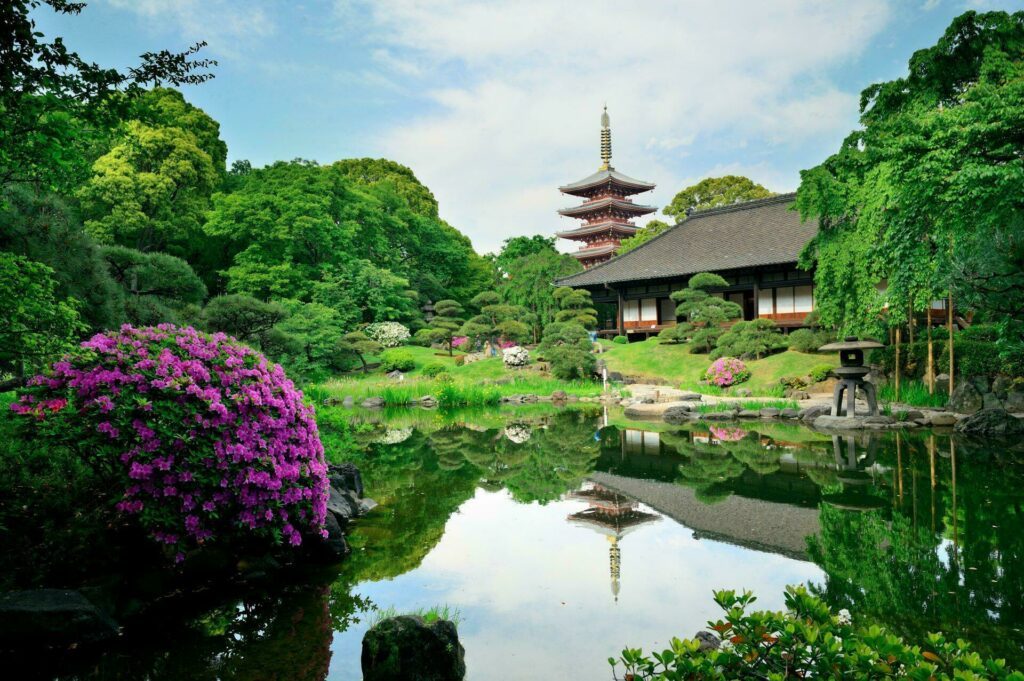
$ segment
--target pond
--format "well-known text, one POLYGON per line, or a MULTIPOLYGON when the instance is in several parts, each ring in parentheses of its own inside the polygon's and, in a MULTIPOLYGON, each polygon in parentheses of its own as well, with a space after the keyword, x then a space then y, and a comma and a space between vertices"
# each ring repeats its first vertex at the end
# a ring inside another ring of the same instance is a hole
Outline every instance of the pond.
POLYGON ((632 422, 592 404, 560 410, 537 405, 513 411, 451 412, 416 410, 357 414, 353 433, 335 434, 330 423, 354 413, 338 409, 321 427, 328 448, 348 447, 378 508, 357 523, 349 538, 354 553, 337 570, 283 581, 254 592, 211 594, 131 627, 116 648, 97 658, 40 662, 37 671, 53 668, 59 678, 162 679, 360 679, 360 640, 379 608, 402 612, 442 605, 457 609, 470 680, 549 679, 610 679, 606 658, 627 646, 659 647, 673 636, 691 636, 718 614, 710 593, 717 588, 752 589, 761 607, 778 609, 786 584, 806 583, 836 608, 848 608, 859 622, 879 622, 909 637, 940 628, 971 640, 980 651, 1024 667, 1024 456, 930 432, 840 439, 781 423, 679 427, 632 422))

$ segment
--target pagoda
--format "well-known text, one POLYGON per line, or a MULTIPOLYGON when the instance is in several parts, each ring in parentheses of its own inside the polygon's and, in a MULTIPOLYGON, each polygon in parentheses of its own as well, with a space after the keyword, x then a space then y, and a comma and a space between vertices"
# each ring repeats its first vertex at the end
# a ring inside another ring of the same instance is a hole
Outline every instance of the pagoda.
POLYGON ((580 249, 572 254, 586 268, 611 259, 623 239, 632 236, 639 228, 631 222, 634 218, 655 212, 658 208, 634 203, 629 197, 655 188, 654 184, 631 178, 615 170, 611 165, 611 136, 609 115, 606 106, 601 118, 600 144, 602 164, 597 172, 577 182, 560 187, 560 192, 583 198, 584 202, 580 205, 559 210, 560 215, 582 220, 582 225, 572 230, 556 232, 557 237, 583 242, 580 249))

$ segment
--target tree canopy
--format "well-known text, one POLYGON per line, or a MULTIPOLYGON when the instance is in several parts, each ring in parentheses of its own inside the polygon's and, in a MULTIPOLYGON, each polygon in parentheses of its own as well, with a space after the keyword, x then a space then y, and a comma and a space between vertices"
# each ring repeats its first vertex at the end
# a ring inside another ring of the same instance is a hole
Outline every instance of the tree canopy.
POLYGON ((758 199, 771 197, 775 193, 745 177, 733 175, 706 178, 696 184, 681 189, 664 209, 663 213, 675 219, 677 223, 685 220, 689 209, 700 210, 758 199))

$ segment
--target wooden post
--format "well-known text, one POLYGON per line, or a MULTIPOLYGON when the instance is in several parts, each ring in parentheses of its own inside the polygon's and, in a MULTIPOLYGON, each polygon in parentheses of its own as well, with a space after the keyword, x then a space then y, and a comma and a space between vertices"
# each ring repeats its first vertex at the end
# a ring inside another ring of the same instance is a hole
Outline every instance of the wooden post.
POLYGON ((898 402, 900 395, 901 353, 901 327, 897 325, 895 332, 895 378, 894 382, 895 394, 895 398, 898 402))
POLYGON ((912 346, 914 342, 914 314, 913 303, 911 303, 909 307, 908 326, 908 343, 912 346))
POLYGON ((954 390, 954 349, 953 326, 953 296, 950 288, 948 299, 947 308, 948 348, 949 358, 949 386, 948 388, 949 396, 952 397, 954 390))
POLYGON ((930 395, 934 395, 935 381, 933 345, 932 330, 932 320, 931 311, 932 303, 929 299, 927 311, 927 367, 926 380, 930 395))
POLYGON ((624 297, 621 289, 616 289, 618 298, 617 303, 617 335, 625 335, 624 322, 624 297))

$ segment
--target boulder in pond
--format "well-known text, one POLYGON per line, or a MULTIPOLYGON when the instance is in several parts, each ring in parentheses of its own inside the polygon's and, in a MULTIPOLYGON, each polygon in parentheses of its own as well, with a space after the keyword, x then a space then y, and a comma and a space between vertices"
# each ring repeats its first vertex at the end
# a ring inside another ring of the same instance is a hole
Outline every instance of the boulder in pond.
POLYGON ((760 409, 759 412, 760 417, 767 418, 774 418, 779 416, 780 410, 776 408, 765 407, 760 409))
POLYGON ((982 409, 984 405, 983 395, 979 391, 975 385, 968 381, 964 381, 955 387, 954 391, 948 402, 948 408, 952 411, 957 413, 970 414, 976 413, 982 409))
POLYGON ((1005 408, 1011 412, 1024 412, 1024 392, 1008 391, 1005 401, 1005 408))
POLYGON ((821 404, 801 409, 798 413, 798 419, 812 422, 820 416, 826 415, 830 415, 831 411, 831 407, 826 404, 821 404))
POLYGON ((566 401, 568 398, 568 394, 563 390, 557 390, 551 393, 551 399, 554 401, 566 401))
POLYGON ((954 414, 946 412, 934 412, 928 417, 929 425, 940 427, 946 427, 955 425, 957 421, 957 418, 954 414))
POLYGON ((328 475, 331 485, 341 490, 347 490, 352 492, 358 497, 362 497, 364 490, 363 482, 361 478, 361 474, 356 465, 350 462, 339 464, 328 464, 328 475))
POLYGON ((384 619, 365 633, 362 643, 361 662, 364 681, 461 681, 465 675, 464 649, 459 640, 455 625, 447 620, 437 620, 427 625, 421 616, 404 615, 384 619))
POLYGON ((1003 409, 983 409, 957 422, 955 428, 956 432, 965 434, 1003 438, 1014 437, 1024 435, 1024 420, 1019 419, 1003 409))
POLYGON ((9 592, 0 596, 0 642, 26 645, 66 645, 78 642, 96 642, 116 637, 120 628, 111 618, 90 602, 79 591, 56 589, 39 589, 35 590, 9 592))
POLYGON ((677 405, 668 408, 662 415, 663 420, 667 423, 676 425, 689 422, 693 417, 692 408, 688 405, 677 405))
POLYGON ((381 397, 369 397, 362 402, 361 405, 364 408, 382 408, 385 404, 385 400, 381 397))

